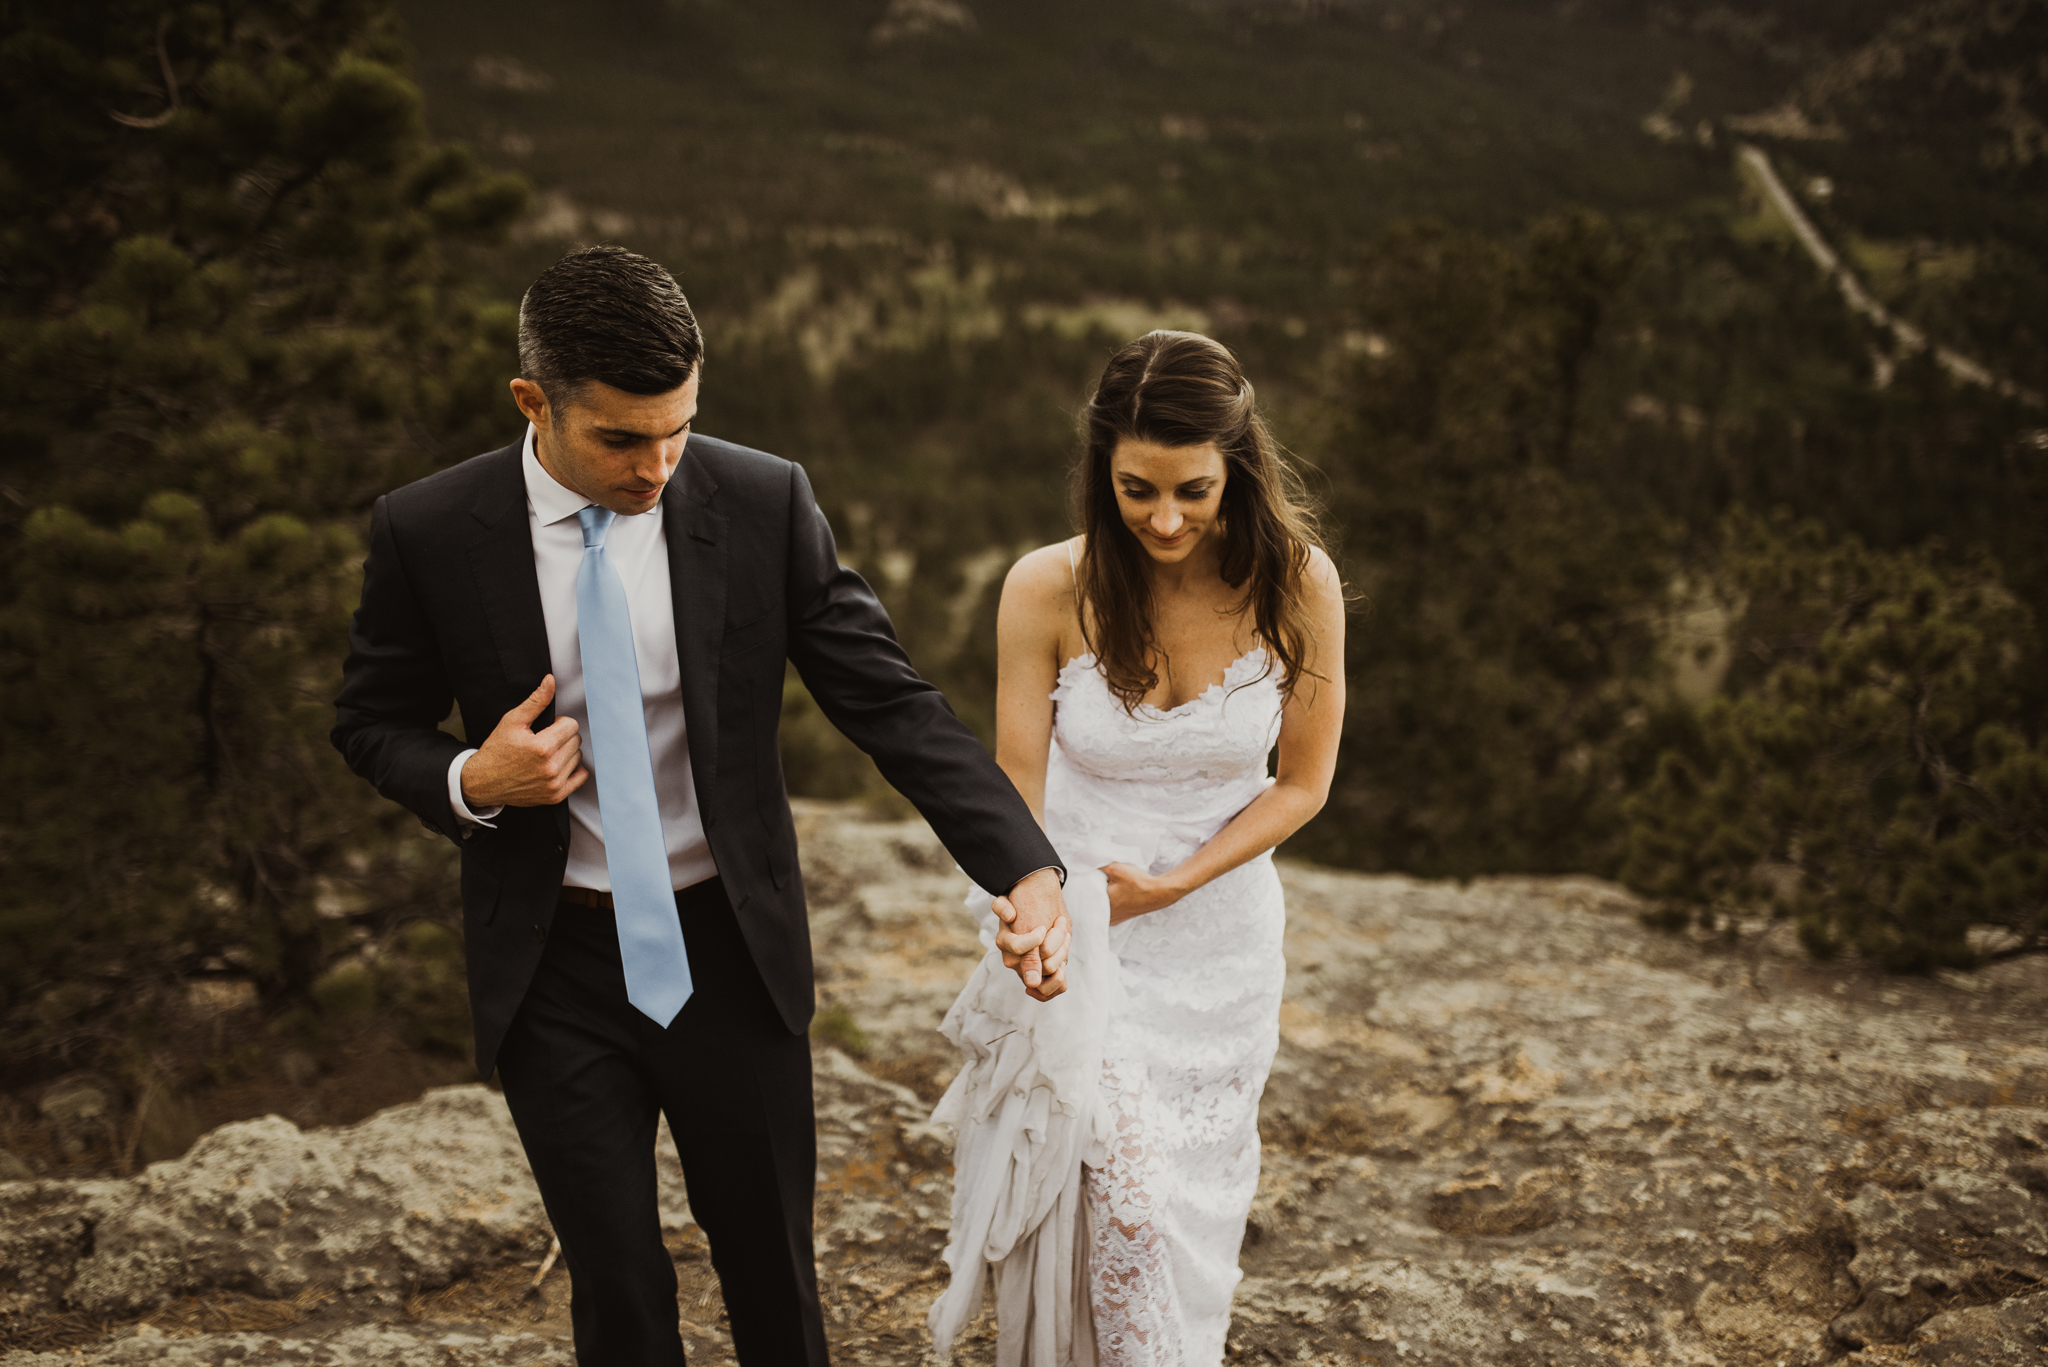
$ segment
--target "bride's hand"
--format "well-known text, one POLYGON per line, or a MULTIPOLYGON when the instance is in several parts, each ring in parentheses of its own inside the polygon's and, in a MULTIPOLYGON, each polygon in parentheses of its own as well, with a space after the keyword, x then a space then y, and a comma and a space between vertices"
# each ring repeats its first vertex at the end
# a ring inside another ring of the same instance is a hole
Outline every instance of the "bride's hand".
POLYGON ((1181 895, 1164 877, 1153 875, 1128 863, 1112 863, 1101 868, 1107 879, 1110 908, 1110 924, 1114 925, 1175 903, 1181 895))

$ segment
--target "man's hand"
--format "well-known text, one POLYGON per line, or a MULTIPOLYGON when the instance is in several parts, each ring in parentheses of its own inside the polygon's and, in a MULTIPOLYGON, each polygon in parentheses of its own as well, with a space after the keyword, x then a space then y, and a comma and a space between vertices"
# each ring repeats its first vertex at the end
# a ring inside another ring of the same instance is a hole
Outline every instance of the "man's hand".
POLYGON ((1056 871, 1044 868, 1019 881, 1007 895, 993 898, 993 909, 1005 928, 997 932, 996 941, 1006 967, 1018 973, 1030 997, 1045 1002, 1065 991, 1064 970, 1071 944, 1071 929, 1056 871))
POLYGON ((535 733, 531 725, 555 695, 555 678, 550 673, 527 699, 504 714, 493 731, 461 769, 461 787, 464 801, 473 808, 500 806, 523 807, 558 804, 588 781, 589 773, 580 760, 580 731, 574 718, 559 717, 545 729, 535 733))

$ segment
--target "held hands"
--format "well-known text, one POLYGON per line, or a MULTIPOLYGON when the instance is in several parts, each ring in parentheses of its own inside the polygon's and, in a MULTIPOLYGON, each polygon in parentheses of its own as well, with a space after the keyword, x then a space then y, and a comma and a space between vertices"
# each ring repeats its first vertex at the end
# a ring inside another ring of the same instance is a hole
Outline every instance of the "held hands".
POLYGON ((1051 869, 1043 869, 1021 880, 1007 895, 993 898, 993 910, 1005 926, 995 936, 1005 967, 1017 972, 1031 998, 1046 1002, 1066 990, 1064 970, 1071 945, 1071 930, 1057 876, 1051 869))
POLYGON ((1166 907, 1179 900, 1183 893, 1165 877, 1150 874, 1129 863, 1112 863, 1101 868, 1107 879, 1110 908, 1110 925, 1116 925, 1140 915, 1166 907))
POLYGON ((504 714, 493 731, 462 768, 461 785, 464 801, 473 807, 531 807, 557 804, 588 781, 590 771, 581 764, 579 726, 573 718, 559 717, 543 730, 535 732, 531 725, 555 695, 555 677, 550 673, 528 698, 504 714))

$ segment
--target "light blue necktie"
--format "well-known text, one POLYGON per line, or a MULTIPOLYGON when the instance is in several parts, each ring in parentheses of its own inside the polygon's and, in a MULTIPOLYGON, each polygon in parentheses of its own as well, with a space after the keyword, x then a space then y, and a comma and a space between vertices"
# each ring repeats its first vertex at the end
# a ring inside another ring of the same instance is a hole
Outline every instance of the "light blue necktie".
POLYGON ((592 505, 579 512, 585 548, 576 583, 578 630, 594 774, 628 1000, 659 1025, 667 1027, 692 994, 693 986, 670 875, 655 786, 629 608, 622 581, 605 554, 604 540, 618 514, 592 505))

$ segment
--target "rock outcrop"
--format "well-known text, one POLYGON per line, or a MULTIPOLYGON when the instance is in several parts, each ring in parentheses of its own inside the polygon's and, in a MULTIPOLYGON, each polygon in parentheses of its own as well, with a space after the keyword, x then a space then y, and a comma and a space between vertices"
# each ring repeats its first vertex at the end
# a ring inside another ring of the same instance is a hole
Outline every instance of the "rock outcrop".
MULTIPOLYGON (((268 1367, 574 1367, 574 1356, 563 1342, 527 1333, 477 1332, 433 1326, 421 1327, 386 1324, 358 1324, 315 1337, 284 1336, 262 1333, 225 1333, 178 1337, 147 1333, 120 1338, 95 1348, 87 1360, 99 1367, 268 1367)), ((10 1367, 79 1367, 81 1359, 68 1352, 43 1354, 14 1353, 1 1358, 10 1367)))
MULTIPOLYGON (((355 1126, 307 1132, 276 1116, 230 1124, 205 1136, 182 1158, 155 1164, 133 1180, 0 1183, 0 1314, 18 1317, 61 1309, 102 1317, 139 1314, 193 1292, 226 1290, 278 1300, 313 1290, 351 1292, 429 1288, 548 1248, 551 1231, 503 1098, 481 1085, 442 1088, 355 1126)), ((664 1225, 677 1230, 690 1221, 678 1163, 669 1147, 662 1155, 664 1225)))
POLYGON ((1942 1312, 1920 1325, 1911 1339, 1919 1360, 1956 1367, 2018 1367, 2040 1363, 2048 1352, 2048 1293, 2036 1292, 1995 1303, 1942 1312))
POLYGON ((227 1125, 203 1137, 187 1154, 126 1181, 40 1182, 0 1186, 0 1262, 8 1281, 0 1307, 15 1313, 56 1305, 103 1317, 150 1310, 186 1292, 220 1287, 269 1298, 290 1297, 310 1286, 346 1291, 438 1284, 548 1243, 547 1222, 503 1101, 482 1087, 446 1088, 346 1129, 304 1131, 276 1116, 227 1125))
MULTIPOLYGON (((1952 1362, 2003 1362, 2039 1323, 2048 1268, 2048 962, 2031 959, 1925 980, 1809 960, 1781 929, 1730 947, 1644 929, 1638 903, 1618 887, 1584 878, 1494 878, 1463 885, 1282 866, 1289 899, 1289 978, 1279 1057, 1262 1106, 1263 1178, 1246 1245, 1231 1342, 1237 1359, 1475 1367, 1611 1363, 1764 1365, 1924 1357, 1953 1348, 1952 1362)), ((938 848, 917 824, 852 826, 818 812, 805 833, 817 872, 823 991, 872 1037, 867 1067, 936 1092, 952 1070, 926 1034, 977 956, 938 848)))
POLYGON ((1937 1312, 2000 1301, 2048 1276, 2048 1203, 2027 1182, 2048 1143, 2048 1056, 2042 964, 2015 964, 1951 981, 1902 981, 1854 967, 1814 965, 1765 941, 1742 953, 1712 952, 1638 927, 1628 898, 1590 880, 1485 880, 1465 888, 1297 870, 1290 873, 1290 987, 1282 1052, 1264 1107, 1269 1149, 1237 1333, 1242 1344, 1453 1363, 1822 1363, 1861 1348, 1900 1343, 1937 1312))
MULTIPOLYGON (((1488 1367, 1928 1361, 1983 1367, 2048 1360, 2048 962, 2019 960, 1967 976, 1899 980, 1856 965, 1815 964, 1769 934, 1732 949, 1644 930, 1626 893, 1590 879, 1486 879, 1463 886, 1288 867, 1290 973, 1280 1055, 1263 1106, 1265 1152, 1231 1338, 1232 1360, 1488 1367)), ((349 1129, 301 1131, 275 1118, 227 1126, 132 1181, 0 1183, 0 1332, 66 1313, 116 1321, 75 1338, 91 1363, 567 1363, 560 1272, 538 1301, 520 1299, 549 1235, 503 1103, 484 1087, 446 1088, 349 1129), (192 1331, 210 1295, 330 1302, 276 1332, 192 1331)), ((946 1141, 923 1118, 954 1066, 933 1028, 978 955, 950 863, 922 824, 865 822, 846 809, 806 804, 800 814, 824 1001, 858 1059, 818 1049, 821 1281, 836 1362, 914 1364, 926 1359, 922 1314, 941 1284, 950 1172, 946 1141)), ((715 1282, 664 1144, 665 1217, 693 1364, 729 1361, 715 1282)), ((990 1362, 993 1327, 984 1321, 960 1348, 963 1364, 990 1362)), ((78 1367, 78 1356, 0 1355, 0 1367, 78 1367)))

